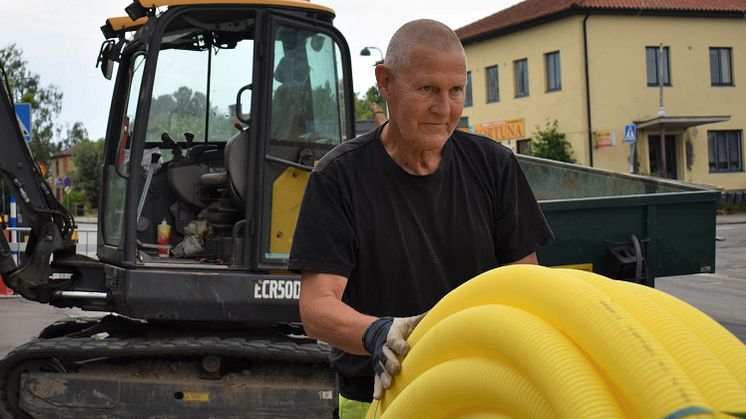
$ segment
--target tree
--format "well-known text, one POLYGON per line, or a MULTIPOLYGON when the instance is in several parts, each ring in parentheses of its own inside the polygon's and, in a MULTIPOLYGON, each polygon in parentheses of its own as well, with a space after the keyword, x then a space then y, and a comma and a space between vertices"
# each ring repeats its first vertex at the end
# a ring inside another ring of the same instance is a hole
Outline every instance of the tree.
POLYGON ((536 126, 536 130, 531 139, 531 150, 529 154, 533 156, 572 163, 575 163, 573 156, 571 144, 567 141, 564 133, 559 132, 558 121, 554 120, 553 122, 547 122, 543 130, 536 126))
POLYGON ((90 140, 87 129, 85 127, 82 122, 76 122, 71 126, 67 125, 66 136, 62 140, 60 144, 60 149, 65 150, 73 146, 82 142, 90 140))
POLYGON ((102 167, 104 143, 103 137, 93 142, 86 138, 77 144, 72 158, 75 165, 75 169, 72 174, 71 179, 75 188, 79 191, 83 191, 90 201, 92 207, 96 209, 100 191, 100 183, 102 176, 102 167))
POLYGON ((54 135, 58 128, 56 120, 61 110, 63 93, 55 86, 51 85, 45 87, 41 85, 40 76, 28 70, 28 63, 23 57, 23 51, 14 44, 10 44, 0 50, 0 64, 5 69, 12 94, 17 103, 23 102, 32 104, 32 141, 28 144, 37 161, 49 164, 49 157, 60 150, 60 145, 53 142, 54 135))
POLYGON ((378 90, 376 86, 371 86, 362 97, 355 96, 355 109, 356 119, 361 120, 368 120, 373 119, 373 114, 370 108, 371 103, 377 103, 383 110, 385 101, 378 90))
MULTIPOLYGON (((177 141, 183 141, 182 134, 188 132, 194 134, 198 142, 205 137, 205 108, 207 101, 206 95, 201 92, 193 91, 186 86, 182 86, 172 93, 155 97, 151 105, 147 136, 149 141, 159 141, 162 133, 167 132, 177 141)), ((211 114, 217 115, 217 109, 213 108, 211 114)), ((217 126, 211 128, 212 134, 217 126)))

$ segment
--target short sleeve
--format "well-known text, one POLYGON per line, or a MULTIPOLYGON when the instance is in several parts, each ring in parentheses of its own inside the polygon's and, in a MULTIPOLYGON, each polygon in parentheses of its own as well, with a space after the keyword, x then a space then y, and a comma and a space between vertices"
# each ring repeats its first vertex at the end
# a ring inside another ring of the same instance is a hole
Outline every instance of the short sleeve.
POLYGON ((515 156, 511 153, 499 175, 497 189, 498 193, 495 218, 496 222, 496 245, 498 262, 502 265, 514 262, 536 251, 553 240, 554 236, 544 216, 525 176, 515 156))
POLYGON ((294 272, 309 271, 340 275, 348 278, 355 265, 355 237, 350 206, 349 195, 344 193, 337 175, 336 177, 328 166, 324 172, 315 171, 311 173, 303 198, 289 258, 288 269, 294 272))

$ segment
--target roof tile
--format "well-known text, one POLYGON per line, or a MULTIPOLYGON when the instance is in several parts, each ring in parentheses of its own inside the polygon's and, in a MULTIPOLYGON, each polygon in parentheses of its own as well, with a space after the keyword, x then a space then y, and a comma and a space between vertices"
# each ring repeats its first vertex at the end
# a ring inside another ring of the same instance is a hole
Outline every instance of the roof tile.
POLYGON ((502 30, 506 30, 514 26, 576 9, 592 11, 593 9, 618 10, 662 11, 721 12, 743 13, 746 19, 746 0, 527 0, 477 21, 456 30, 457 35, 463 41, 485 34, 502 30))

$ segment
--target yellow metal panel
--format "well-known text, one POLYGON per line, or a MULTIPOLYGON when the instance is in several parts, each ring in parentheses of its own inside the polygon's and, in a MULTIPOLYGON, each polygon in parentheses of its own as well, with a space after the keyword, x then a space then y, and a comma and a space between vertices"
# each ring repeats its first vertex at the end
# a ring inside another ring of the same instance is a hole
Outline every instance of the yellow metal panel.
POLYGON ((147 22, 147 17, 143 17, 134 21, 126 15, 122 17, 113 17, 106 20, 107 25, 109 25, 114 31, 129 30, 133 30, 139 28, 147 22))
POLYGON ((272 196, 270 253, 289 253, 303 194, 309 177, 309 173, 305 171, 293 168, 288 168, 273 182, 272 196))
POLYGON ((209 402, 209 394, 204 392, 184 392, 183 395, 183 401, 200 402, 209 402))
POLYGON ((275 6, 288 7, 317 10, 335 14, 333 9, 316 4, 311 3, 307 0, 138 0, 143 7, 149 8, 154 7, 190 5, 230 4, 258 5, 267 6, 275 6))

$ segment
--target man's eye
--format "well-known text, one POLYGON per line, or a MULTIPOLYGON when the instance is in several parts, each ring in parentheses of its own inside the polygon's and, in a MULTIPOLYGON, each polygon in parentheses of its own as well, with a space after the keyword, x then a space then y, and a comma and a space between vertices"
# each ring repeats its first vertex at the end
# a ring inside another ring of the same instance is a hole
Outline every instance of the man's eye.
POLYGON ((455 87, 451 89, 452 93, 460 93, 464 91, 463 87, 455 87))
POLYGON ((421 88, 421 89, 426 92, 430 92, 432 90, 432 86, 430 85, 426 85, 421 88))

